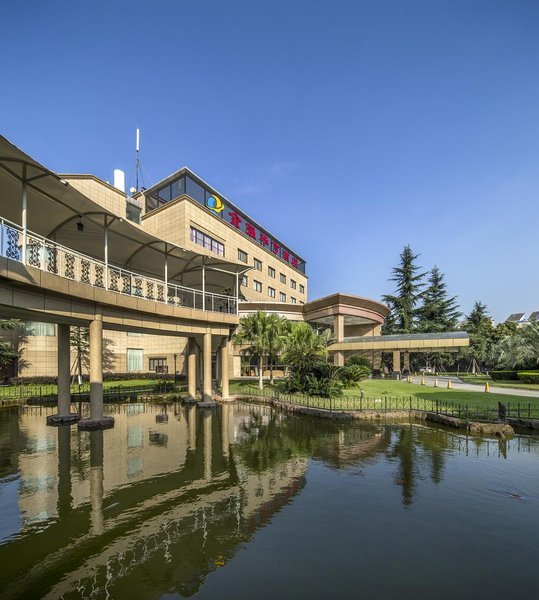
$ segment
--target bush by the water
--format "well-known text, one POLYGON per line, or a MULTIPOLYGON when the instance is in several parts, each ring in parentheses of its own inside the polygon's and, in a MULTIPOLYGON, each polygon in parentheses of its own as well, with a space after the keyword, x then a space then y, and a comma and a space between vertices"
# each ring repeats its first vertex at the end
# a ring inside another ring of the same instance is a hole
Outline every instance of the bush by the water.
MULTIPOLYGON (((143 380, 153 380, 157 379, 170 381, 174 380, 174 374, 168 374, 164 375, 153 372, 129 372, 125 373, 104 373, 103 378, 104 381, 120 381, 143 380)), ((9 380, 11 385, 52 385, 57 384, 57 376, 35 376, 33 377, 14 377, 9 380)), ((83 374, 82 379, 83 382, 89 382, 89 374, 83 374)), ((177 379, 182 380, 186 379, 185 375, 179 375, 177 379)))

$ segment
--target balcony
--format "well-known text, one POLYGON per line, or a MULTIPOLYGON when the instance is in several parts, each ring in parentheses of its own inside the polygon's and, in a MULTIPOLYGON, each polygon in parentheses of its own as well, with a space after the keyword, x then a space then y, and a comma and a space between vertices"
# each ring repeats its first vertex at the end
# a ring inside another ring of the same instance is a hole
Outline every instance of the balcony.
POLYGON ((113 292, 172 306, 229 314, 238 314, 237 297, 213 293, 180 285, 127 270, 78 252, 56 242, 29 231, 24 232, 22 227, 6 219, 0 219, 0 256, 13 260, 72 281, 113 292))

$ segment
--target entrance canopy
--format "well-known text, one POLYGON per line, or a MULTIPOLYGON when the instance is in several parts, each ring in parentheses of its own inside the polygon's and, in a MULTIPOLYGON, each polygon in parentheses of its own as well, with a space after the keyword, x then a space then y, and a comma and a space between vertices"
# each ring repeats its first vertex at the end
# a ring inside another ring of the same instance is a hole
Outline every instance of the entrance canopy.
POLYGON ((469 346, 469 339, 468 332, 460 332, 407 334, 393 335, 349 337, 345 338, 340 342, 333 344, 329 347, 329 351, 379 351, 386 352, 397 351, 420 352, 455 352, 464 347, 469 346))
POLYGON ((108 264, 159 279, 198 289, 202 288, 202 271, 205 271, 206 291, 218 292, 235 287, 237 274, 241 275, 250 268, 241 263, 203 255, 183 248, 147 233, 141 227, 107 210, 90 199, 56 174, 40 164, 0 135, 0 217, 22 226, 22 205, 23 189, 26 188, 27 220, 26 226, 29 231, 99 260, 104 260, 107 246, 108 264))

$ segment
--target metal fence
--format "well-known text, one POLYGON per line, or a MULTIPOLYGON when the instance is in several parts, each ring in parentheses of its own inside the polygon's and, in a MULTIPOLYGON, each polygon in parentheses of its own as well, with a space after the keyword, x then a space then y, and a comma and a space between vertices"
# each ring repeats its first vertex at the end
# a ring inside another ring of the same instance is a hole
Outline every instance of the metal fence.
MULTIPOLYGON (((78 252, 32 232, 28 231, 26 237, 26 264, 67 279, 95 287, 127 295, 170 305, 223 313, 237 314, 238 309, 235 297, 207 292, 163 281, 123 269, 78 252)), ((19 262, 23 262, 24 234, 20 226, 5 219, 0 219, 0 255, 19 262)))
MULTIPOLYGON (((374 411, 382 413, 399 412, 417 410, 474 421, 499 421, 498 405, 494 401, 492 405, 458 403, 435 399, 430 399, 413 396, 408 397, 384 395, 377 397, 371 397, 364 395, 334 397, 330 398, 300 394, 287 394, 271 388, 260 389, 253 386, 247 386, 248 396, 270 398, 300 406, 337 412, 342 411, 374 411)), ((506 403, 506 418, 515 418, 539 419, 539 400, 535 402, 522 402, 506 403)))
MULTIPOLYGON (((104 387, 103 394, 105 401, 118 401, 141 395, 146 395, 170 393, 179 393, 186 390, 185 384, 176 384, 173 382, 166 382, 155 384, 144 384, 132 386, 110 386, 104 387)), ((25 400, 29 403, 55 403, 57 400, 57 385, 46 385, 42 386, 20 386, 0 387, 0 401, 13 400, 25 400)), ((90 391, 89 383, 85 383, 71 388, 71 395, 72 401, 82 401, 89 399, 90 391)))

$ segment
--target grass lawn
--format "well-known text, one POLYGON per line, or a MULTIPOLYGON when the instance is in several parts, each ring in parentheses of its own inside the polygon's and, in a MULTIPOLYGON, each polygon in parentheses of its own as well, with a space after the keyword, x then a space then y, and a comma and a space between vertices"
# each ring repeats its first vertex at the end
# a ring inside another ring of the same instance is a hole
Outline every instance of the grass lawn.
MULTIPOLYGON (((447 402, 457 405, 467 405, 471 407, 483 408, 488 407, 492 409, 496 408, 499 401, 505 404, 510 403, 512 407, 516 407, 519 402, 522 406, 531 403, 535 410, 539 410, 539 398, 527 397, 518 397, 505 394, 492 394, 481 392, 450 390, 441 387, 437 388, 407 383, 403 381, 383 380, 372 380, 368 379, 361 382, 358 387, 345 389, 345 397, 341 402, 346 406, 346 397, 358 397, 362 388, 366 399, 382 398, 388 396, 394 398, 412 398, 413 406, 420 407, 422 400, 447 402)), ((249 389, 257 388, 257 381, 246 382, 234 379, 231 383, 231 393, 248 395, 249 389)), ((282 382, 277 382, 275 388, 282 389, 282 382)))
POLYGON ((539 384, 535 384, 523 383, 517 380, 493 380, 488 376, 483 374, 479 375, 469 374, 460 374, 459 377, 464 383, 474 384, 484 386, 485 382, 489 382, 491 386, 520 389, 525 390, 539 390, 539 384))

